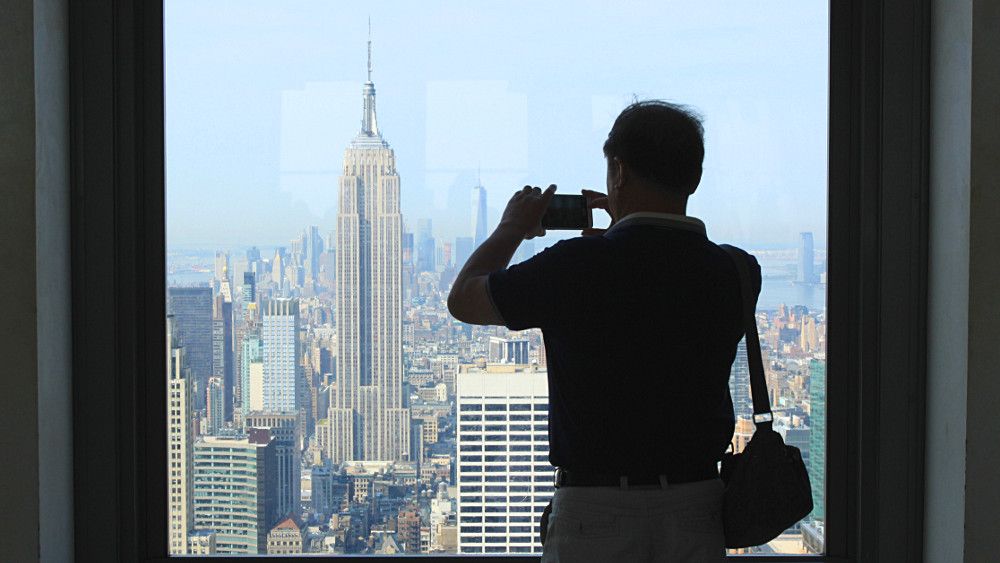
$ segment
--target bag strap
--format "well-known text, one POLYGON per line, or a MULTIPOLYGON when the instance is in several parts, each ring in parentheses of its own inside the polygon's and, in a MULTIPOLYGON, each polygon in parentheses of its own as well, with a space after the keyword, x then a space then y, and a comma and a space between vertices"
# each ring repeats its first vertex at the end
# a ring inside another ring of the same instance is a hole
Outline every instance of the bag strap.
POLYGON ((748 265, 748 254, 738 248, 728 245, 720 245, 730 256, 738 271, 742 297, 747 359, 748 363, 754 415, 754 422, 757 427, 764 425, 769 429, 773 419, 764 372, 760 343, 756 320, 756 300, 752 294, 752 281, 748 265))

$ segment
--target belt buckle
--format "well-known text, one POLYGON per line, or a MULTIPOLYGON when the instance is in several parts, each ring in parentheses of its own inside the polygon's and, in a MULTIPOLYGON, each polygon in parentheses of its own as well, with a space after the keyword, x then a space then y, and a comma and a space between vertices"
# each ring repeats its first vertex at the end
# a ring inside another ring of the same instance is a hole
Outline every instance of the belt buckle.
POLYGON ((554 473, 554 479, 553 484, 555 488, 559 488, 561 486, 564 475, 564 470, 560 467, 556 467, 554 473))

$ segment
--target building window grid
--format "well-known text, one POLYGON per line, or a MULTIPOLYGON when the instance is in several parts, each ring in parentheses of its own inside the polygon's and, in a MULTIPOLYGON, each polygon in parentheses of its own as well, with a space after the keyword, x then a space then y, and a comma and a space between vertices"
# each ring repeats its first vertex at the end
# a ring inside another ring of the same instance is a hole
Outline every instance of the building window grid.
MULTIPOLYGON (((505 507, 509 513, 503 517, 508 523, 503 526, 489 526, 482 534, 459 530, 461 553, 483 553, 476 548, 488 544, 499 547, 491 552, 529 553, 535 550, 540 550, 540 546, 518 546, 513 544, 533 543, 537 541, 530 530, 532 516, 518 516, 525 511, 539 515, 554 491, 551 482, 551 472, 553 468, 549 465, 529 465, 522 462, 531 462, 531 451, 548 452, 548 434, 533 434, 537 428, 527 424, 480 424, 458 429, 460 449, 468 442, 491 442, 485 447, 495 453, 485 456, 482 465, 457 468, 460 484, 466 478, 496 472, 506 476, 509 483, 486 486, 487 492, 500 492, 506 486, 508 495, 476 495, 469 498, 462 497, 459 504, 460 521, 470 518, 480 521, 480 514, 489 513, 492 507, 505 507), (535 485, 536 490, 515 483, 522 482, 543 481, 539 471, 544 471, 544 483, 535 485)), ((458 412, 480 411, 486 413, 482 422, 499 422, 503 420, 530 423, 531 416, 517 413, 535 410, 547 410, 547 402, 514 403, 485 401, 482 406, 460 401, 458 412)), ((547 453, 543 458, 535 461, 548 461, 547 453)))

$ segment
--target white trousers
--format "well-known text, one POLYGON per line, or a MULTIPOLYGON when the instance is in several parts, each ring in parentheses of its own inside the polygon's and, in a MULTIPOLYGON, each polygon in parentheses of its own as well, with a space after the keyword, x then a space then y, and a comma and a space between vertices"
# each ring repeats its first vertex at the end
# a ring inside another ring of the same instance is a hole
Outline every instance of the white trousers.
POLYGON ((726 560, 721 513, 724 486, 720 478, 703 481, 671 485, 665 488, 567 487, 557 489, 554 495, 542 556, 542 563, 578 563, 601 562, 623 563, 656 562, 713 562, 726 560))

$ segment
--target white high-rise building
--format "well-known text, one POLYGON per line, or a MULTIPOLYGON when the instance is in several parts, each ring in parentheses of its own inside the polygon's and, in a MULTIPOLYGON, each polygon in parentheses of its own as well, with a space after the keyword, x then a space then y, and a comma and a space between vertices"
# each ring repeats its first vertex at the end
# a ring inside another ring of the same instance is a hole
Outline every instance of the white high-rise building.
POLYGON ((400 180, 396 167, 394 152, 382 137, 377 124, 374 85, 371 79, 371 40, 368 44, 368 79, 363 88, 363 111, 360 132, 345 151, 342 176, 340 180, 336 264, 337 277, 338 383, 329 413, 330 435, 328 455, 335 464, 347 460, 400 460, 409 458, 409 410, 403 407, 402 380, 402 217, 400 213, 400 180))
POLYGON ((298 367, 300 355, 298 338, 299 320, 299 303, 297 299, 279 299, 266 300, 262 307, 261 336, 262 347, 263 387, 262 406, 265 411, 275 413, 283 413, 296 412, 296 388, 299 372, 298 367))
POLYGON ((168 547, 170 556, 188 554, 188 534, 194 527, 193 492, 193 482, 191 474, 193 459, 193 446, 192 411, 193 395, 182 348, 175 346, 173 331, 173 316, 167 316, 167 335, 166 358, 168 402, 167 424, 168 432, 168 547))
POLYGON ((458 489, 458 541, 459 553, 541 553, 537 530, 538 519, 554 492, 554 470, 549 462, 547 373, 526 365, 488 365, 483 369, 474 366, 461 366, 457 375, 458 447, 457 485, 458 489))

